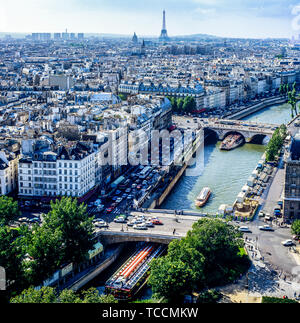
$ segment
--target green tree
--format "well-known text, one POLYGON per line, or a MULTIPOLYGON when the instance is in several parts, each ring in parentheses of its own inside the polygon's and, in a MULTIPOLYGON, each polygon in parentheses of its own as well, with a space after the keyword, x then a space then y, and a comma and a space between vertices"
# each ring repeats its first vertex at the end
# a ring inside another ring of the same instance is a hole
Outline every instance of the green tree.
POLYGON ((8 225, 18 217, 20 216, 21 212, 19 211, 18 202, 13 200, 12 198, 5 196, 1 196, 0 199, 0 226, 7 225, 8 225))
POLYGON ((246 272, 249 268, 250 262, 247 256, 241 252, 243 245, 240 232, 234 227, 221 220, 215 219, 203 219, 194 224, 193 229, 188 232, 187 236, 179 241, 174 241, 170 243, 167 256, 155 260, 151 265, 151 272, 149 282, 152 287, 154 292, 160 297, 164 297, 170 299, 177 299, 185 294, 196 290, 200 291, 204 289, 235 280, 242 273, 246 272))
POLYGON ((60 200, 51 203, 51 210, 44 218, 44 222, 43 226, 53 232, 59 229, 61 235, 62 263, 68 263, 72 262, 79 263, 85 260, 88 252, 93 246, 93 219, 89 217, 86 211, 88 209, 84 204, 78 205, 76 199, 75 199, 65 197, 60 200))
POLYGON ((169 256, 155 260, 151 265, 151 274, 149 279, 149 283, 152 287, 153 292, 161 297, 162 296, 172 301, 176 301, 180 300, 185 294, 191 292, 194 286, 193 272, 189 265, 179 260, 171 260, 169 256))
POLYGON ((23 290, 21 294, 15 297, 10 300, 11 303, 54 303, 57 301, 57 297, 54 289, 50 287, 43 287, 39 290, 37 290, 32 287, 28 288, 30 289, 23 290))
POLYGON ((34 227, 32 231, 27 234, 26 239, 26 250, 31 259, 25 263, 26 271, 26 275, 30 284, 37 285, 41 284, 43 280, 47 279, 48 277, 52 276, 62 263, 63 256, 62 239, 62 233, 59 227, 54 229, 50 229, 45 226, 39 227, 38 225, 34 227))
POLYGON ((100 295, 96 289, 92 288, 88 290, 83 292, 81 297, 71 290, 65 289, 60 294, 55 291, 55 288, 49 287, 43 287, 37 291, 34 287, 30 287, 29 289, 23 290, 21 294, 10 299, 10 303, 72 303, 70 304, 79 303, 117 303, 113 296, 100 295))
POLYGON ((297 109, 297 104, 296 91, 294 88, 293 91, 289 91, 288 94, 288 104, 292 105, 291 106, 291 113, 293 119, 294 117, 294 113, 298 114, 297 109))
POLYGON ((178 98, 180 99, 177 99, 177 109, 179 113, 185 112, 183 110, 184 100, 182 98, 178 98))
POLYGON ((90 288, 89 290, 82 292, 83 301, 81 302, 86 303, 118 303, 112 295, 99 295, 99 293, 96 288, 90 288))
POLYGON ((122 101, 126 101, 127 100, 127 96, 124 94, 120 94, 118 95, 119 97, 122 101))
POLYGON ((292 225, 291 230, 292 228, 292 233, 295 235, 300 236, 300 220, 296 220, 292 225))
POLYGON ((195 111, 196 107, 196 102, 194 98, 190 96, 186 97, 185 97, 182 109, 187 113, 191 113, 191 112, 195 111))
POLYGON ((3 227, 0 227, 0 266, 5 268, 6 274, 6 281, 8 290, 18 290, 23 287, 24 280, 22 262, 25 254, 20 241, 20 234, 21 230, 10 229, 7 225, 3 227))
POLYGON ((59 296, 57 302, 62 303, 70 303, 68 304, 82 303, 82 301, 78 295, 72 290, 71 290, 66 289, 62 291, 59 296))
POLYGON ((269 161, 274 161, 279 152, 282 147, 284 143, 284 141, 287 135, 287 129, 285 125, 283 125, 279 127, 281 128, 276 129, 266 149, 266 159, 269 163, 269 161))

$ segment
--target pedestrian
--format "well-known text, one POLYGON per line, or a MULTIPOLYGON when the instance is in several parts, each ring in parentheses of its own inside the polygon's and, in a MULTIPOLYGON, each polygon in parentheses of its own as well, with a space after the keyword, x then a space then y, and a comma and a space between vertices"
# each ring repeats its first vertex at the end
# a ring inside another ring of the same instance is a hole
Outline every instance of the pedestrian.
POLYGON ((173 230, 173 235, 175 235, 176 229, 173 230))

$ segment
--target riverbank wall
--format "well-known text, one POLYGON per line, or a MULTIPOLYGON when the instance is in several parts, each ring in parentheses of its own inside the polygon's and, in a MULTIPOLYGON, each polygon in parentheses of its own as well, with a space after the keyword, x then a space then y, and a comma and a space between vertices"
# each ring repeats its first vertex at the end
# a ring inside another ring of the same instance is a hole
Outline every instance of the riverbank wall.
POLYGON ((226 119, 235 120, 239 120, 244 118, 252 114, 269 107, 274 105, 278 105, 283 104, 287 102, 287 100, 286 98, 281 96, 282 97, 278 97, 265 100, 259 103, 253 105, 243 110, 226 117, 226 119))
POLYGON ((157 193, 153 195, 149 202, 147 204, 149 205, 143 205, 144 208, 151 209, 159 208, 174 188, 185 172, 189 165, 190 161, 193 157, 194 153, 196 153, 204 141, 204 133, 200 134, 202 135, 197 136, 197 137, 190 146, 191 147, 187 149, 187 151, 184 155, 184 163, 183 165, 174 177, 167 186, 167 187, 164 188, 162 192, 157 193))
POLYGON ((88 273, 84 276, 79 279, 68 288, 74 291, 76 291, 75 292, 79 290, 87 284, 92 280, 94 279, 106 269, 115 262, 117 258, 118 258, 124 247, 123 245, 120 245, 111 255, 95 268, 93 269, 88 273))

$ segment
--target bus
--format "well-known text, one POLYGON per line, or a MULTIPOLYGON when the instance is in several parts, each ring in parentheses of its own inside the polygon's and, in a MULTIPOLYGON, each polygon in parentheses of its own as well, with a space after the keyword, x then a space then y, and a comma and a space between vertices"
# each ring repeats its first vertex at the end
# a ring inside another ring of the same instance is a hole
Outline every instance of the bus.
POLYGON ((146 178, 151 171, 152 169, 152 167, 148 166, 146 167, 140 172, 139 177, 139 178, 143 180, 146 179, 146 178))

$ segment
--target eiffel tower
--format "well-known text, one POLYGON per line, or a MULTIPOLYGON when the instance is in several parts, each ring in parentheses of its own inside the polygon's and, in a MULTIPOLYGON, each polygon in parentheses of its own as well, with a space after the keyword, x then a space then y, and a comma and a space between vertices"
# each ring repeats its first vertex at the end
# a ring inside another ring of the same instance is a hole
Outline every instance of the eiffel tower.
POLYGON ((160 41, 168 41, 169 39, 166 27, 166 20, 165 9, 163 12, 163 26, 161 32, 161 34, 159 38, 160 41))

